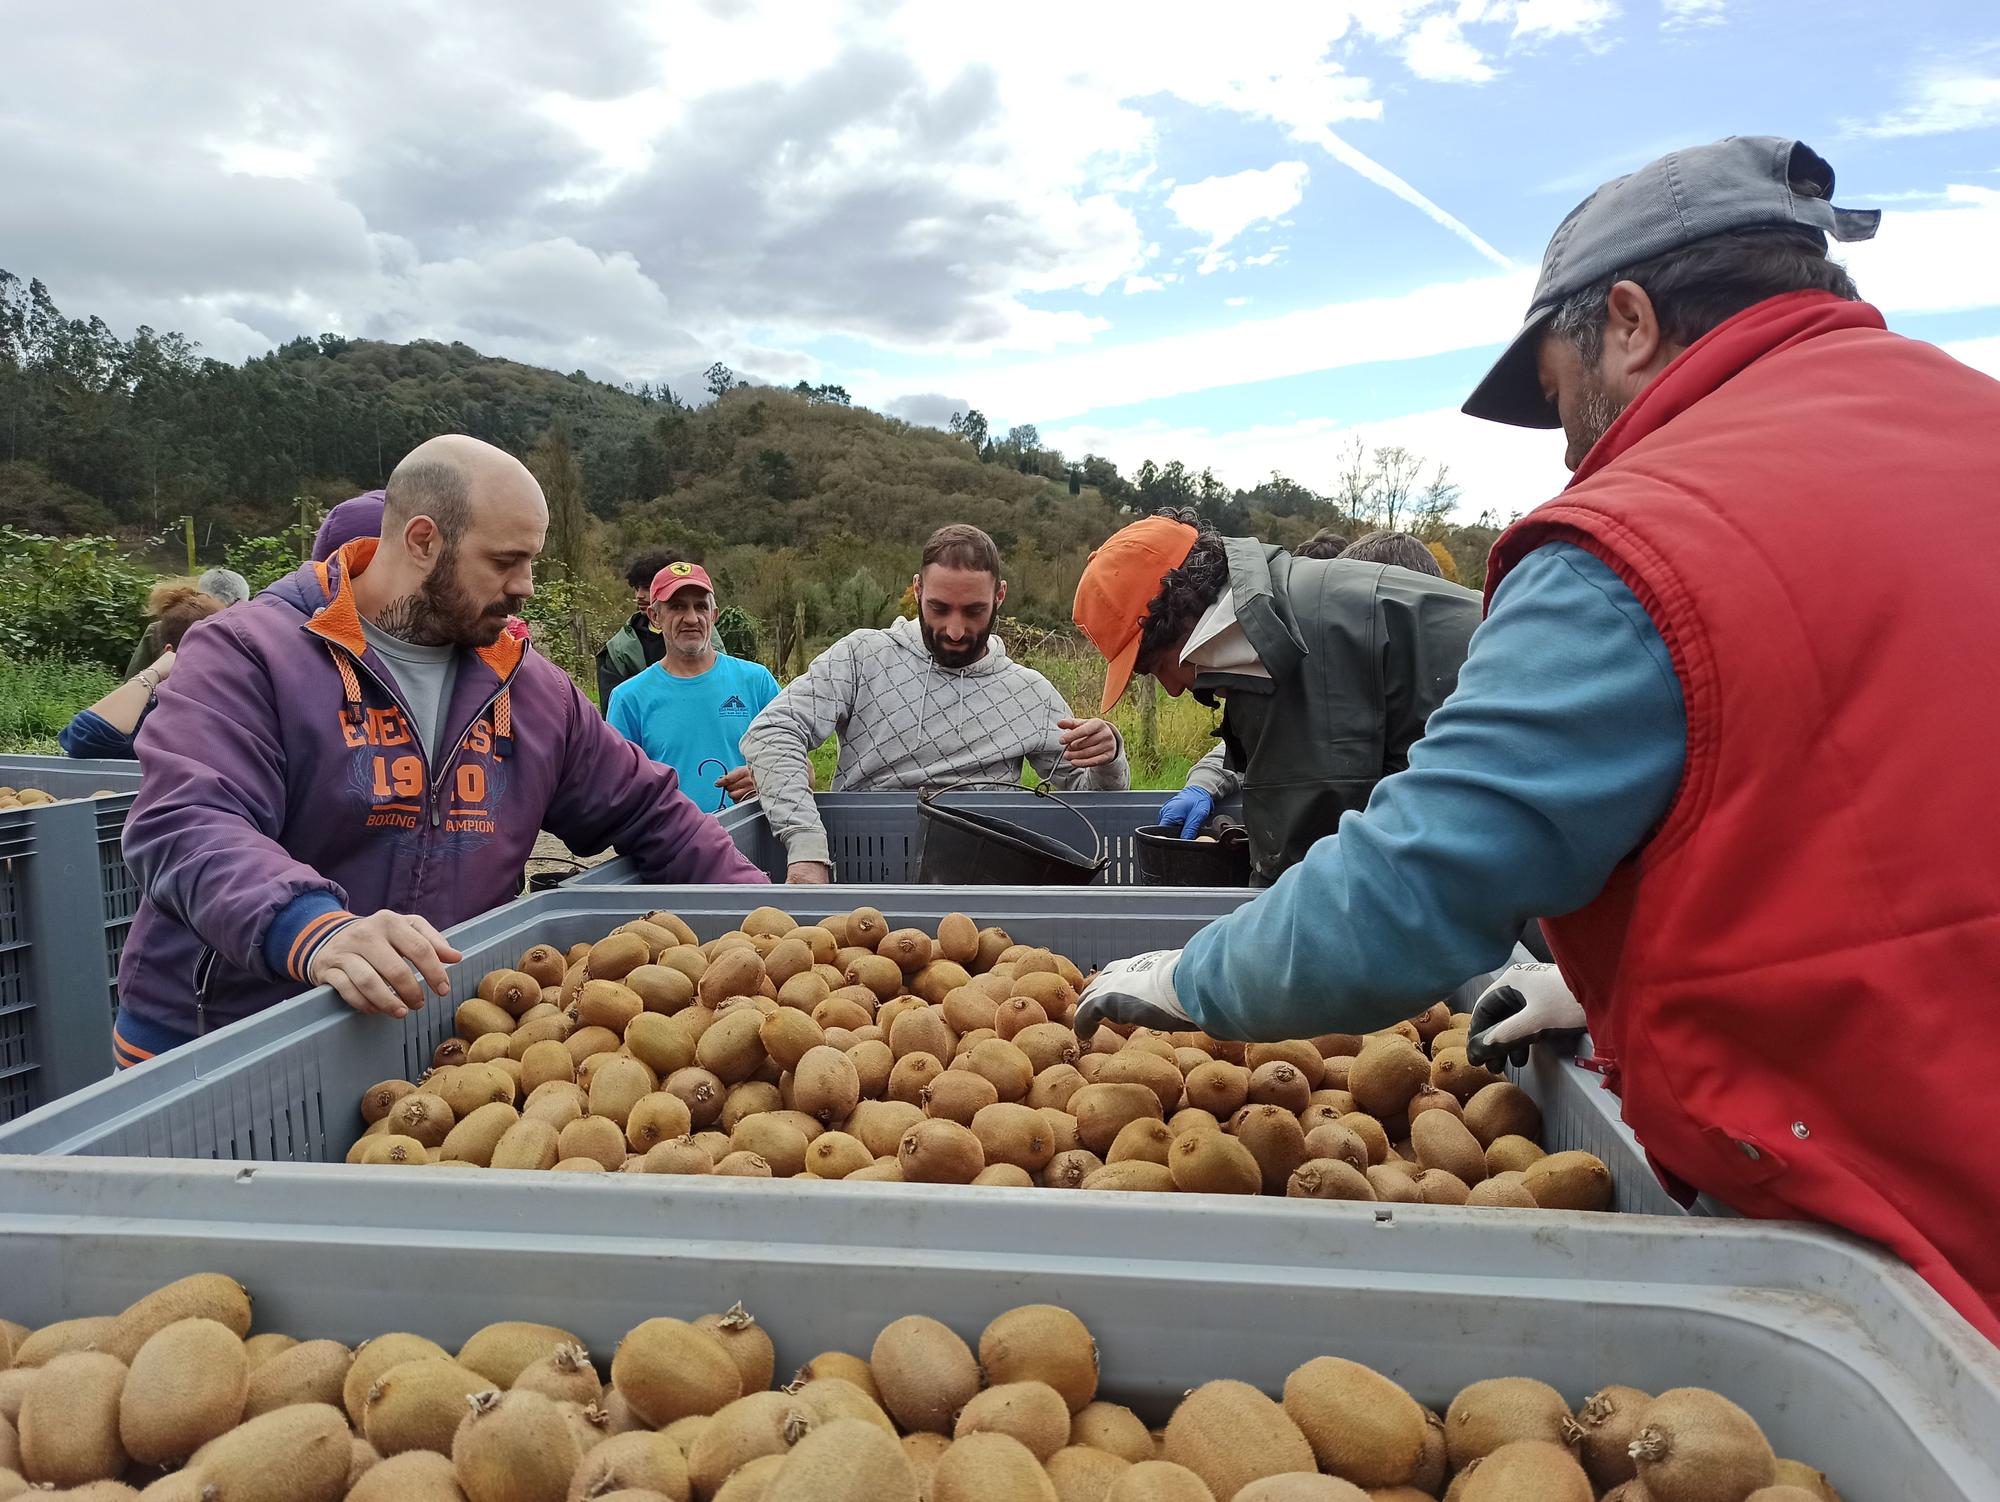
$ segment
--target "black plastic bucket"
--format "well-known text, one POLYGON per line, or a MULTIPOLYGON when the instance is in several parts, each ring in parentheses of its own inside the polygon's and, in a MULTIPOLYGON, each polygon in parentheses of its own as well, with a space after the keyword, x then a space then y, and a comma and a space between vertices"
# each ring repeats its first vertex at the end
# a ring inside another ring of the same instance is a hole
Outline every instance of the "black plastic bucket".
MULTIPOLYGON (((939 800, 947 793, 970 786, 1018 789, 1017 785, 986 782, 962 782, 920 793, 917 845, 917 880, 920 884, 1003 886, 1074 886, 1092 883, 1108 863, 1108 857, 1098 852, 1088 856, 1062 841, 991 814, 944 806, 939 800)), ((1064 803, 1090 831, 1094 852, 1098 844, 1095 830, 1081 813, 1064 803)), ((1035 789, 1035 795, 1062 800, 1042 786, 1035 789)))
POLYGON ((1140 886, 1221 887, 1247 887, 1251 880, 1248 836, 1236 826, 1212 842, 1181 839, 1175 825, 1151 825, 1135 830, 1135 849, 1140 886))

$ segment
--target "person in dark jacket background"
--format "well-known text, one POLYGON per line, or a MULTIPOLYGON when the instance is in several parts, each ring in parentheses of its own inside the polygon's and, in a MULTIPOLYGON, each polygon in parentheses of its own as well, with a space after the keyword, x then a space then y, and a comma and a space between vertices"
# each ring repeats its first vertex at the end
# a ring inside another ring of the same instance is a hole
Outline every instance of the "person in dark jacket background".
POLYGON ((124 849, 143 895, 119 967, 118 1063, 133 1064, 270 1005, 307 984, 328 984, 354 1009, 399 1016, 449 988, 444 966, 460 957, 439 931, 513 898, 538 832, 547 827, 580 854, 617 846, 654 881, 756 883, 766 879, 679 790, 675 776, 610 729, 564 672, 504 630, 512 610, 533 594, 532 565, 546 537, 547 507, 533 476, 508 454, 471 438, 454 434, 420 444, 391 475, 380 538, 358 538, 189 635, 178 668, 137 740, 144 781, 125 828, 124 849))
POLYGON ((1221 728, 1227 769, 1241 777, 1254 880, 1268 885, 1336 827, 1342 813, 1364 806, 1376 783, 1402 768, 1430 713, 1454 688, 1480 611, 1477 594, 1407 568, 1350 559, 1302 559, 1248 538, 1224 538, 1180 511, 1147 518, 1122 529, 1091 555, 1076 593, 1075 621, 1108 660, 1103 706, 1114 703, 1135 671, 1150 673, 1172 694, 1226 702, 1221 728))
POLYGON ((662 550, 638 554, 626 563, 625 578, 633 592, 635 611, 621 629, 607 640, 595 655, 600 711, 608 714, 613 689, 663 660, 666 644, 650 618, 652 584, 661 571, 674 563, 686 561, 677 551, 662 550))
POLYGON ((174 669, 178 650, 188 630, 197 622, 224 609, 226 602, 186 583, 168 582, 155 586, 148 598, 147 613, 152 619, 147 636, 159 644, 159 651, 149 663, 135 671, 127 681, 76 715, 58 735, 63 754, 72 758, 135 759, 134 735, 157 702, 158 690, 174 669))

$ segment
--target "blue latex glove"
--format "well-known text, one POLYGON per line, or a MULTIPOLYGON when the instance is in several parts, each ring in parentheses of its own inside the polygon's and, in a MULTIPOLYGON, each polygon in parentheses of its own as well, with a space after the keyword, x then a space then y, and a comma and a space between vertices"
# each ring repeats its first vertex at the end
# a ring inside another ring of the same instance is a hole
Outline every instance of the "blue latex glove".
POLYGON ((1195 839, 1215 808, 1214 796, 1202 789, 1191 784, 1174 795, 1161 807, 1158 818, 1160 825, 1181 824, 1180 838, 1187 840, 1195 839))

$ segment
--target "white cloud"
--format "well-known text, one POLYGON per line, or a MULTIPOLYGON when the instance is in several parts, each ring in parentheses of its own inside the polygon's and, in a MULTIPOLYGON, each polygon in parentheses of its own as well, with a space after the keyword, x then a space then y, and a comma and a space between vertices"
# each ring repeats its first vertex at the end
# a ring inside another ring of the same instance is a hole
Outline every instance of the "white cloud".
POLYGON ((1662 0, 1663 19, 1662 26, 1670 30, 1687 28, 1717 26, 1727 21, 1727 0, 1662 0))
POLYGON ((1973 368, 2000 380, 2000 335, 1945 343, 1942 347, 1947 353, 1973 368))
POLYGON ((1541 35, 1546 36, 1579 35, 1594 32, 1618 14, 1618 8, 1613 0, 1522 0, 1515 14, 1514 36, 1519 37, 1541 35))
POLYGON ((1127 295, 1131 295, 1165 290, 1167 282, 1149 275, 1134 275, 1126 278, 1122 290, 1127 295))
POLYGON ((1247 305, 1251 300, 1248 296, 1237 295, 1224 298, 1224 305, 1228 307, 1239 307, 1247 305))
POLYGON ((1916 81, 1911 101, 1902 108, 1867 121, 1846 121, 1849 134, 1881 138, 1894 138, 1952 133, 2000 125, 2000 75, 1965 72, 1934 71, 1916 81))
POLYGON ((1244 257, 1240 264, 1246 268, 1263 266, 1273 264, 1289 249, 1288 245, 1273 246, 1269 251, 1253 256, 1244 257))
POLYGON ((1424 18, 1404 41, 1402 52, 1405 62, 1417 77, 1436 82, 1484 83, 1496 76, 1496 72, 1485 60, 1479 49, 1467 41, 1457 18, 1446 14, 1436 14, 1424 18))
POLYGON ((1457 516, 1466 521, 1489 509, 1504 519, 1553 498, 1569 479, 1562 465, 1563 441, 1559 432, 1513 428, 1474 419, 1448 407, 1376 422, 1350 424, 1329 418, 1311 418, 1221 432, 1204 427, 1150 423, 1116 426, 1085 424, 1039 425, 1044 440, 1070 454, 1094 452, 1113 459, 1128 476, 1148 456, 1158 462, 1177 457, 1197 472, 1206 466, 1232 487, 1254 487, 1275 469, 1322 493, 1333 488, 1344 450, 1355 435, 1370 446, 1401 445, 1431 463, 1443 463, 1463 492, 1457 516))
POLYGON ((1253 224, 1273 219, 1300 204, 1310 173, 1305 162, 1287 161, 1262 169, 1250 169, 1179 186, 1168 196, 1167 207, 1182 224, 1208 237, 1208 245, 1197 271, 1205 275, 1229 263, 1225 253, 1229 244, 1253 224))
POLYGON ((1967 268, 1991 264, 1995 245, 2000 243, 2000 190, 1970 185, 1951 185, 1943 192, 1948 207, 1885 212, 1876 239, 1833 247, 1833 253, 1848 266, 1865 298, 1890 313, 1940 313, 2000 305, 2000 289, 1989 276, 1967 275, 1967 268))

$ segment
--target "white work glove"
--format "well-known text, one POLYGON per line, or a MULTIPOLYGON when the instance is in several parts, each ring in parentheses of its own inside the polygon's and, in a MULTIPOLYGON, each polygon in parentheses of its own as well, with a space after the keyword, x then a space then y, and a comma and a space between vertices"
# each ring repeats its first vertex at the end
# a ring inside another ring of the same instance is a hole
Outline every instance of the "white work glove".
POLYGON ((1533 962, 1512 965, 1498 974, 1474 1004, 1467 1049, 1468 1061, 1489 1068, 1510 1059, 1517 1068, 1526 1063, 1531 1043, 1578 1036, 1587 1028, 1585 1013, 1553 963, 1533 962))
POLYGON ((1109 963, 1087 983, 1080 998, 1073 1029, 1079 1039, 1088 1040, 1102 1022, 1143 1026, 1163 1031, 1189 1030, 1195 1026, 1179 1003, 1172 979, 1181 949, 1153 951, 1109 963))

